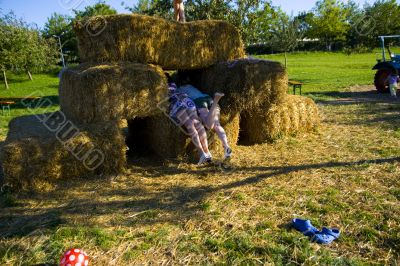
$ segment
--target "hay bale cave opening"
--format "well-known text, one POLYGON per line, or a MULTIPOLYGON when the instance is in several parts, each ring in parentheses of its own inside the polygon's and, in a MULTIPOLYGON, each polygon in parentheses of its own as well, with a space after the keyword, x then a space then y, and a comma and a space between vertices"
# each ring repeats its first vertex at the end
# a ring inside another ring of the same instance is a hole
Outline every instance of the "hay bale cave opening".
MULTIPOLYGON (((179 126, 168 117, 168 109, 150 116, 127 119, 124 133, 128 149, 126 154, 128 162, 132 163, 135 159, 142 158, 155 158, 163 160, 174 159, 186 160, 193 162, 197 161, 198 157, 198 153, 191 141, 184 128, 179 126)), ((227 108, 222 110, 220 117, 221 124, 226 131, 232 149, 238 144, 240 113, 227 108)), ((183 76, 190 75, 191 80, 193 85, 203 92, 213 96, 213 92, 209 90, 205 89, 201 81, 202 74, 206 69, 199 69, 195 70, 183 70, 167 71, 179 85, 180 73, 184 73, 183 76)), ((223 156, 223 151, 222 144, 218 138, 214 131, 207 131, 209 143, 209 148, 216 157, 223 156)), ((229 92, 225 101, 223 98, 222 102, 228 102, 230 99, 229 92)), ((224 108, 230 105, 225 103, 220 107, 224 108)), ((168 108, 168 104, 162 107, 168 108)))

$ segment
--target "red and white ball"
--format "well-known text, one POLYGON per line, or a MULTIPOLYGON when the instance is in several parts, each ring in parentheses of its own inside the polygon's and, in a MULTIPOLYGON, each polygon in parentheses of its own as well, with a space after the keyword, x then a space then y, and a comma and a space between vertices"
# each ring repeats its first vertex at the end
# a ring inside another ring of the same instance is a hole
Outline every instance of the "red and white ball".
POLYGON ((88 255, 84 251, 80 249, 73 248, 64 253, 64 254, 61 259, 60 264, 60 266, 88 266, 89 262, 89 260, 88 255))

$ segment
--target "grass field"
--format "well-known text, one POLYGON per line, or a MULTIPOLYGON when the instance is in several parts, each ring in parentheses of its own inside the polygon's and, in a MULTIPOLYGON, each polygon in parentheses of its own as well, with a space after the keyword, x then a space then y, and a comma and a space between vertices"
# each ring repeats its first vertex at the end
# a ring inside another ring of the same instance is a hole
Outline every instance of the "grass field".
POLYGON ((10 89, 5 89, 4 83, 0 85, 0 98, 5 97, 15 97, 38 96, 44 96, 51 100, 55 104, 52 106, 47 106, 43 108, 38 108, 29 110, 21 105, 11 106, 11 115, 4 115, 0 116, 0 140, 4 139, 8 130, 8 122, 14 117, 36 113, 42 113, 48 111, 54 111, 58 109, 58 82, 59 80, 56 73, 44 74, 39 74, 33 75, 33 81, 29 80, 27 75, 16 75, 11 73, 7 73, 10 89))
MULTIPOLYGON (((0 196, 0 265, 33 265, 41 263, 57 264, 62 252, 71 247, 82 247, 90 256, 92 265, 204 265, 211 264, 226 265, 400 265, 400 126, 400 102, 391 100, 387 95, 380 96, 366 89, 345 89, 350 86, 371 84, 371 69, 375 55, 369 54, 348 56, 340 54, 313 53, 289 55, 289 77, 306 83, 305 92, 320 101, 322 123, 317 132, 282 138, 275 143, 249 147, 239 146, 229 167, 212 166, 200 167, 177 161, 160 162, 153 159, 132 158, 127 173, 118 176, 61 182, 57 190, 41 194, 33 193, 16 195, 6 191, 0 196), (328 246, 316 245, 288 225, 293 217, 309 218, 316 227, 340 227, 342 234, 339 240, 328 246)), ((54 95, 51 86, 57 85, 57 78, 40 74, 45 81, 39 86, 49 88, 45 95, 54 95)), ((31 85, 41 80, 36 77, 34 82, 19 83, 20 88, 28 93, 31 85)), ((3 129, 7 118, 2 117, 1 124, 3 129)), ((280 54, 267 58, 280 59, 280 54)))
MULTIPOLYGON (((375 53, 361 54, 355 54, 350 56, 340 53, 320 53, 311 52, 309 53, 296 53, 288 55, 288 70, 290 78, 304 83, 304 93, 314 99, 329 99, 329 94, 350 86, 358 85, 373 84, 374 76, 375 72, 371 70, 375 62, 375 53)), ((260 56, 260 58, 264 58, 284 63, 284 58, 282 54, 272 55, 260 56)))

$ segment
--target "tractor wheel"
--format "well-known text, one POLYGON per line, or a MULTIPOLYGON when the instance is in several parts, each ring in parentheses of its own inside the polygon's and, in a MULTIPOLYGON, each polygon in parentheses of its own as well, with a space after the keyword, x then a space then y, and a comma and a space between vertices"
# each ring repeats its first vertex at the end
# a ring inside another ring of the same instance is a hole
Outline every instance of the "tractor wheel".
POLYGON ((374 82, 376 88, 379 93, 385 93, 389 92, 389 88, 388 85, 387 78, 391 73, 391 71, 387 69, 381 69, 377 71, 375 75, 374 82))

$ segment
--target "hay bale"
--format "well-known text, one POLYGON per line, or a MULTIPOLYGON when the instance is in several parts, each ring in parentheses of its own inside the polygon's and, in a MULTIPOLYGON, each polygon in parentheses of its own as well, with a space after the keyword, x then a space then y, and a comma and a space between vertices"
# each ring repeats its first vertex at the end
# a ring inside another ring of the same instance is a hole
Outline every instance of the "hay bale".
POLYGON ((221 92, 225 93, 225 97, 220 102, 222 110, 232 113, 240 112, 244 110, 252 109, 260 107, 264 109, 273 104, 279 103, 284 97, 287 91, 288 77, 284 68, 280 63, 266 60, 249 58, 245 59, 239 59, 228 62, 222 62, 203 70, 189 71, 182 71, 183 75, 188 74, 195 85, 204 92, 212 95, 216 92, 221 92))
POLYGON ((282 136, 287 135, 294 135, 300 132, 305 132, 313 130, 319 125, 318 107, 313 100, 305 97, 292 95, 287 95, 284 101, 278 104, 274 104, 267 110, 259 109, 245 112, 241 114, 242 118, 240 126, 241 128, 241 141, 245 144, 251 145, 252 144, 261 143, 269 141, 273 141, 282 136))
POLYGON ((185 131, 171 120, 166 114, 160 114, 162 115, 155 116, 148 119, 147 123, 147 129, 148 133, 147 138, 148 146, 152 152, 162 158, 167 159, 172 159, 176 158, 183 159, 192 153, 193 148, 191 144, 190 138, 184 133, 185 131))
POLYGON ((80 126, 76 126, 66 121, 60 112, 19 117, 12 120, 9 125, 10 130, 1 152, 1 159, 5 177, 5 182, 19 189, 28 189, 45 190, 53 187, 55 181, 62 178, 85 177, 89 176, 119 173, 124 170, 126 161, 125 154, 125 141, 117 122, 111 122, 80 126))
POLYGON ((220 61, 224 61, 243 57, 245 53, 239 32, 234 26, 224 21, 198 21, 186 23, 180 23, 156 17, 135 14, 115 15, 94 17, 83 21, 74 22, 74 29, 78 39, 79 54, 82 62, 109 62, 126 61, 153 64, 161 66, 165 69, 191 69, 207 67, 220 61))
MULTIPOLYGON (((240 117, 239 113, 228 114, 224 113, 226 114, 221 114, 220 121, 222 126, 225 130, 229 143, 234 152, 239 139, 239 131, 240 117)), ((207 134, 209 134, 208 142, 209 140, 209 147, 214 157, 222 158, 224 154, 224 151, 222 143, 219 139, 216 133, 213 131, 207 134)))
POLYGON ((75 68, 71 68, 64 71, 61 78, 59 92, 61 109, 69 118, 78 123, 89 123, 124 119, 132 119, 136 117, 145 117, 156 114, 161 112, 156 105, 167 97, 167 83, 166 78, 161 68, 155 66, 129 63, 118 63, 116 64, 104 64, 100 65, 86 64, 82 64, 75 68))
MULTIPOLYGON (((129 131, 135 134, 134 143, 132 146, 133 150, 137 147, 140 151, 140 146, 145 147, 161 158, 166 159, 188 159, 194 161, 198 160, 198 153, 191 141, 190 138, 181 127, 171 121, 169 117, 163 114, 141 120, 138 124, 131 121, 129 131), (139 141, 137 132, 146 132, 146 134, 139 134, 141 136, 139 141)), ((231 115, 222 114, 221 117, 221 125, 225 128, 228 138, 233 149, 237 144, 239 136, 239 114, 231 115)), ((214 132, 208 132, 209 148, 213 155, 217 157, 223 155, 223 149, 221 143, 214 132)))

